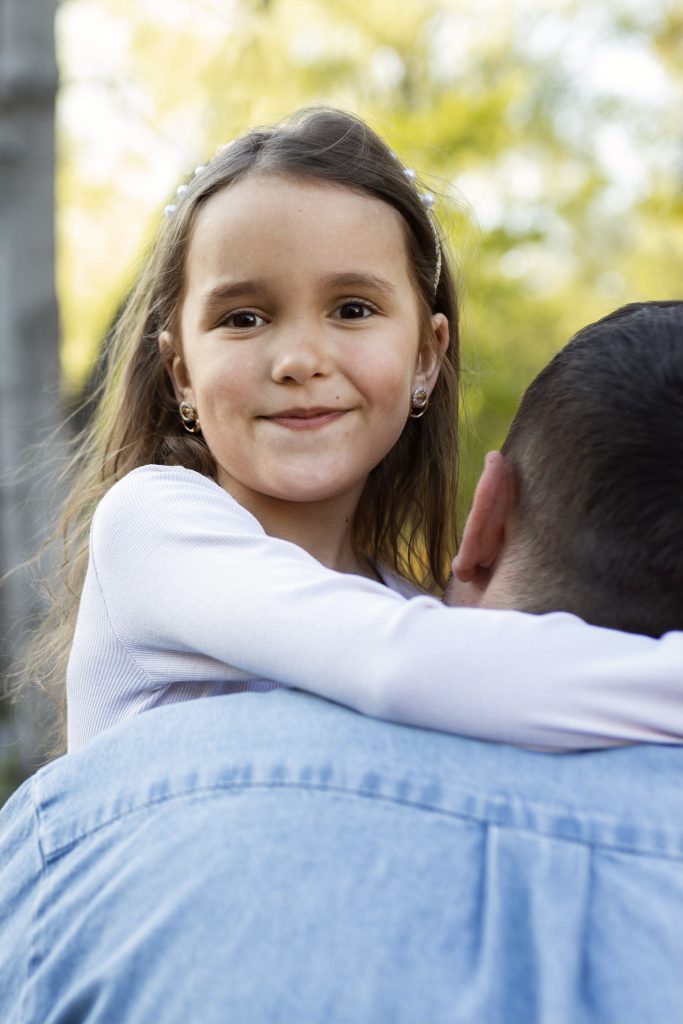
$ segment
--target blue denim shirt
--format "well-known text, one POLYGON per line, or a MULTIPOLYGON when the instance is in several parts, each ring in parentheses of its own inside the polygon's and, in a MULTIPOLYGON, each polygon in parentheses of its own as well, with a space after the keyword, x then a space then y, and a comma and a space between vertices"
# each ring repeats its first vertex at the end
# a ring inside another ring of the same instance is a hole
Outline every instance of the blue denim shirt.
POLYGON ((277 691, 191 701, 147 712, 41 770, 18 791, 0 813, 0 1018, 4 1024, 227 1024, 364 1024, 583 1024, 666 1024, 680 1018, 683 991, 683 748, 639 747, 574 756, 541 754, 385 724, 301 693, 277 691))

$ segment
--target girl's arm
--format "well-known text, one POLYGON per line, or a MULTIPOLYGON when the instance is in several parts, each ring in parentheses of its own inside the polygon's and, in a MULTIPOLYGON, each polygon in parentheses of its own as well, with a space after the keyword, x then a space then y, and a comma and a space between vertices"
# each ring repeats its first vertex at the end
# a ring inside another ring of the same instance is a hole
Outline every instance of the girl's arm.
POLYGON ((146 466, 122 479, 103 500, 93 522, 92 553, 111 624, 119 642, 135 657, 140 648, 197 653, 290 686, 305 689, 369 715, 418 726, 557 751, 609 746, 634 741, 683 742, 683 633, 671 633, 660 640, 593 627, 566 612, 538 616, 512 611, 448 608, 429 596, 406 600, 376 582, 328 570, 299 547, 267 536, 258 522, 215 483, 189 470, 146 466))

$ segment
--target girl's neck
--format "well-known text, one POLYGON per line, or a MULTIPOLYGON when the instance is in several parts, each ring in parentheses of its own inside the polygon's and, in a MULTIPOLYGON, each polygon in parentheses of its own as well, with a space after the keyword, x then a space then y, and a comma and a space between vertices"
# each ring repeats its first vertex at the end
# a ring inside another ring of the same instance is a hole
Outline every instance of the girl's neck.
POLYGON ((305 550, 321 563, 331 569, 378 579, 370 561, 355 549, 352 536, 352 526, 359 495, 347 496, 309 503, 288 501, 250 492, 245 493, 231 482, 226 488, 240 504, 256 517, 268 535, 291 542, 305 550))

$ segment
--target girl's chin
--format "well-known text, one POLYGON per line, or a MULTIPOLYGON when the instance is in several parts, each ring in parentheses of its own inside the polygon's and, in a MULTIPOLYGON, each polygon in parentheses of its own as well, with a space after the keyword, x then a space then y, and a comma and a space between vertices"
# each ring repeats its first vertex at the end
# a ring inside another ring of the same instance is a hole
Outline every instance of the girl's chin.
POLYGON ((326 476, 317 466, 287 474, 282 473, 282 467, 277 468, 281 471, 270 474, 263 473, 263 479, 244 479, 240 481, 235 475, 219 474, 218 482, 239 501, 249 505, 252 498, 290 502, 299 504, 338 500, 347 502, 350 496, 360 497, 367 475, 360 477, 351 474, 349 478, 340 477, 338 472, 331 472, 326 476))
POLYGON ((268 480, 266 489, 274 497, 294 502, 316 502, 337 500, 348 503, 349 499, 359 500, 374 464, 369 465, 364 461, 362 466, 346 467, 348 472, 340 472, 339 465, 328 467, 329 472, 325 473, 320 465, 312 466, 307 470, 296 467, 294 472, 273 474, 268 480))
POLYGON ((357 490, 355 488, 320 485, 313 485, 308 483, 275 488, 269 487, 267 492, 263 492, 265 495, 281 501, 287 501, 295 503, 311 503, 315 502, 341 500, 347 497, 350 490, 357 490))
POLYGON ((341 479, 337 476, 326 478, 319 476, 314 477, 310 474, 301 475, 297 473, 291 477, 276 479, 271 478, 261 489, 257 486, 254 490, 274 499, 296 503, 307 503, 340 500, 347 500, 350 494, 360 496, 366 477, 361 480, 349 480, 341 479))

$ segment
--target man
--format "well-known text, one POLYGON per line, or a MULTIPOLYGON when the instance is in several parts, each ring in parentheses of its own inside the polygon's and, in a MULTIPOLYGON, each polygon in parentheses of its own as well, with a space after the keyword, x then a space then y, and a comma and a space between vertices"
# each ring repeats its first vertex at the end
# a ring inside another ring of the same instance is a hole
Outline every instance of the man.
POLYGON ((526 391, 501 452, 489 454, 464 533, 448 598, 449 602, 533 611, 570 610, 593 624, 656 636, 683 626, 683 301, 628 305, 581 331, 545 368, 526 391))
MULTIPOLYGON (((74 754, 47 766, 15 795, 0 820, 0 901, 3 937, 0 947, 0 1005, 6 1022, 292 1022, 508 1024, 624 1024, 676 1020, 683 994, 683 748, 639 747, 563 758, 390 725, 291 690, 199 700, 165 707, 104 733, 74 754)), ((501 455, 488 460, 466 529, 450 596, 457 601, 534 610, 569 608, 607 622, 654 633, 680 625, 680 447, 683 442, 683 303, 629 308, 578 337, 529 391, 501 455), (640 451, 650 469, 643 478, 632 456, 640 451), (602 350, 603 378, 587 359, 602 350), (611 462, 601 451, 614 442, 619 456, 611 462), (541 407, 548 418, 538 432, 532 427, 541 407), (647 552, 629 543, 633 526, 647 552), (637 579, 651 568, 657 582, 637 579), (574 358, 584 367, 572 379, 574 358)))

